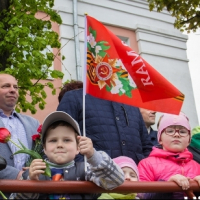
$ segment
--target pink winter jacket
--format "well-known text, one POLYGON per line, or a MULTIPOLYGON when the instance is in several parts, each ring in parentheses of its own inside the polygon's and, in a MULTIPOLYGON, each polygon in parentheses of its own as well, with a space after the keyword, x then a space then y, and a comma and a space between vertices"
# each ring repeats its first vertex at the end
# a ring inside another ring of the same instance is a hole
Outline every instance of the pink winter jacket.
POLYGON ((138 167, 140 177, 140 181, 157 181, 162 180, 166 181, 173 175, 180 174, 190 178, 193 179, 195 176, 200 175, 200 164, 193 160, 193 155, 187 149, 183 151, 185 152, 180 153, 176 153, 168 152, 158 148, 154 147, 152 151, 148 157, 140 161, 138 167))

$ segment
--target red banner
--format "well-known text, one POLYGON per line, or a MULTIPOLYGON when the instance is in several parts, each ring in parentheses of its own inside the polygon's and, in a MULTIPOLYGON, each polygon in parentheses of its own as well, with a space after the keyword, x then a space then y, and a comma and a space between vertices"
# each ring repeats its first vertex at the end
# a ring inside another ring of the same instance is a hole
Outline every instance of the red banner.
POLYGON ((151 110, 168 113, 177 114, 180 112, 184 99, 184 95, 158 72, 154 68, 109 30, 101 23, 95 19, 89 16, 86 16, 86 20, 87 27, 84 29, 88 32, 86 34, 87 48, 86 81, 86 93, 98 98, 122 103, 144 108, 151 110))

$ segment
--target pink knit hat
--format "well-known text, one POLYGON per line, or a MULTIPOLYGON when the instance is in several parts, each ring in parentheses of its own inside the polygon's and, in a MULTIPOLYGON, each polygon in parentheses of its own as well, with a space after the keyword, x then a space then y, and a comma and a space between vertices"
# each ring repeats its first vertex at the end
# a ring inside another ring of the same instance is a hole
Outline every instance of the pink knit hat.
POLYGON ((160 140, 161 134, 165 128, 169 127, 167 126, 176 125, 180 125, 184 127, 190 131, 191 134, 191 128, 189 122, 189 118, 188 120, 187 116, 183 113, 181 111, 179 115, 167 114, 163 114, 161 117, 160 123, 159 124, 157 138, 159 142, 160 140))
POLYGON ((120 166, 120 168, 127 167, 129 167, 134 170, 139 180, 139 174, 137 166, 133 159, 130 158, 125 156, 120 156, 113 159, 113 160, 116 164, 120 166))

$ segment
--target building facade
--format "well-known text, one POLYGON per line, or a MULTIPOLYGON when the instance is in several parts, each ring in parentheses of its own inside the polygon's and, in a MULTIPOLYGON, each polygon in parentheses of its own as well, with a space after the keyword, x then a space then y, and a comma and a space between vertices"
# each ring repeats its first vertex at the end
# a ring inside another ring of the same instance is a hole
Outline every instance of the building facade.
MULTIPOLYGON (((106 26, 115 34, 130 45, 131 48, 135 51, 157 70, 161 74, 181 91, 185 96, 185 100, 183 104, 182 110, 189 118, 192 127, 198 125, 198 121, 193 92, 186 51, 186 44, 188 36, 183 34, 173 26, 174 18, 166 11, 159 13, 155 11, 150 12, 147 1, 145 0, 103 0, 99 1, 89 0, 55 0, 54 8, 60 15, 63 21, 63 23, 59 27, 60 40, 62 45, 61 54, 65 56, 65 60, 59 63, 64 74, 63 82, 71 79, 82 80, 82 71, 84 64, 84 39, 85 13, 95 18, 106 26)), ((60 89, 58 89, 56 96, 48 97, 45 111, 38 110, 37 114, 33 116, 39 119, 41 123, 46 115, 57 108, 58 102, 57 97, 60 89)), ((158 113, 157 118, 162 114, 158 113)))
POLYGON ((200 51, 200 28, 195 32, 196 33, 192 32, 189 34, 188 34, 187 49, 187 53, 189 61, 189 66, 191 74, 193 88, 195 100, 197 112, 199 125, 200 125, 200 94, 199 90, 200 86, 200 78, 199 80, 200 72, 200 51))

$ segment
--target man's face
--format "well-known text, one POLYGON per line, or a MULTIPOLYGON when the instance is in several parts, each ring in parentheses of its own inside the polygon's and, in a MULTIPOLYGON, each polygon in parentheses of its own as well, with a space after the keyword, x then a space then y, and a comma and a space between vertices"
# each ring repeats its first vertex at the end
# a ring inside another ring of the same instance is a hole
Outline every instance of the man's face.
POLYGON ((10 75, 4 74, 0 74, 0 107, 4 112, 11 111, 13 110, 18 100, 19 95, 18 90, 17 80, 12 76, 10 75))
POLYGON ((141 113, 146 126, 148 128, 152 125, 156 124, 155 123, 156 112, 154 111, 149 110, 141 108, 140 107, 140 111, 141 113))

